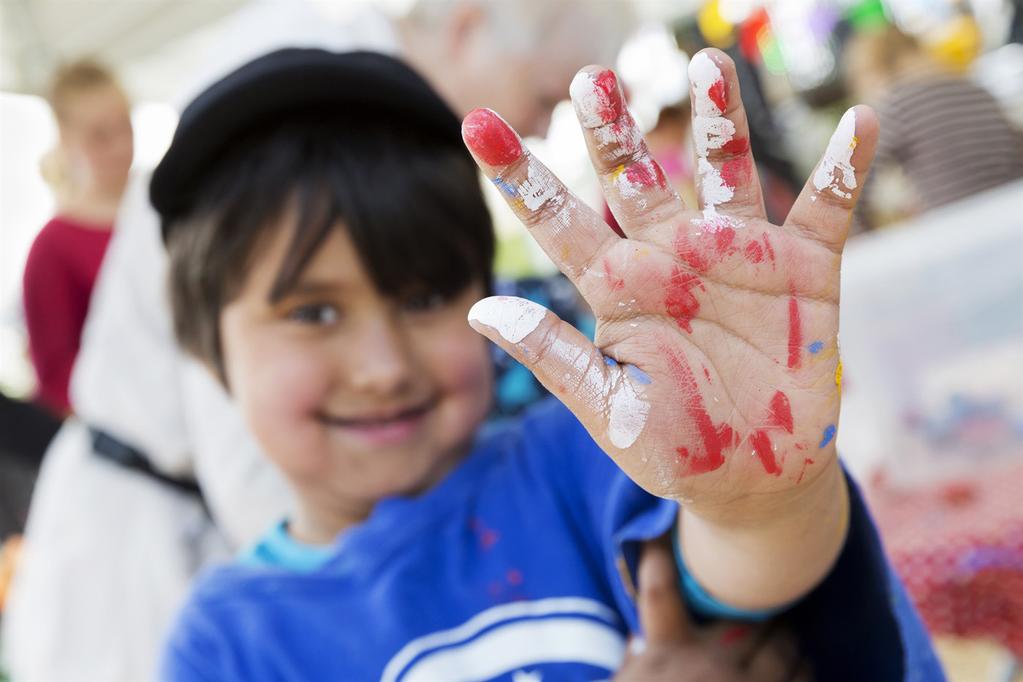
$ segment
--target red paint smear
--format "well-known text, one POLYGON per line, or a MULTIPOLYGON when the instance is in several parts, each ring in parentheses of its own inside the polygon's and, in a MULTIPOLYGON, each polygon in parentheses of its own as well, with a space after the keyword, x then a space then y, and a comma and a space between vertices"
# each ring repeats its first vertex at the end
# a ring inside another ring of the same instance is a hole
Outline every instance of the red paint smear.
POLYGON ((770 439, 766 432, 762 430, 756 430, 750 437, 750 441, 766 473, 778 476, 781 474, 781 469, 778 465, 775 456, 770 439))
POLYGON ((624 286, 624 281, 622 278, 613 276, 608 258, 604 258, 603 263, 603 267, 608 286, 613 290, 621 290, 624 286))
POLYGON ((475 109, 466 116, 462 124, 462 132, 463 138, 468 147, 485 163, 492 166, 503 166, 512 163, 522 156, 522 144, 516 133, 494 112, 488 109, 475 109))
POLYGON ((799 367, 801 362, 802 333, 798 303, 795 297, 789 299, 789 331, 788 354, 788 361, 787 366, 791 369, 799 367))
POLYGON ((724 144, 721 148, 726 153, 735 155, 744 154, 749 151, 749 142, 748 138, 736 138, 724 144))
POLYGON ((727 107, 728 101, 725 81, 722 79, 717 79, 708 89, 707 94, 721 112, 725 111, 727 107))
POLYGON ((676 449, 684 468, 683 475, 695 475, 717 470, 724 462, 723 450, 733 445, 735 434, 729 425, 723 423, 715 426, 706 410, 696 381, 685 359, 669 348, 665 347, 661 350, 667 357, 682 393, 685 412, 695 425, 703 446, 702 452, 690 452, 688 448, 682 447, 676 449))
POLYGON ((622 110, 622 102, 616 76, 612 70, 605 70, 596 75, 594 85, 597 91, 599 104, 597 112, 605 124, 613 122, 620 117, 622 110))
POLYGON ((700 304, 694 293, 694 289, 704 290, 701 280, 693 274, 676 267, 673 271, 667 289, 665 304, 667 313, 674 318, 680 327, 687 332, 692 333, 691 322, 699 312, 700 304))
POLYGON ((675 249, 677 254, 685 263, 698 272, 705 273, 709 270, 710 265, 709 260, 705 253, 684 234, 679 234, 675 242, 675 249))
POLYGON ((711 381, 711 377, 708 369, 704 365, 703 370, 704 373, 709 383, 711 381))
POLYGON ((798 486, 805 474, 807 466, 814 464, 814 460, 811 458, 805 458, 804 462, 799 475, 795 481, 798 486))
POLYGON ((737 250, 732 247, 736 234, 734 229, 730 227, 724 227, 714 233, 715 247, 718 255, 723 256, 733 253, 737 250))
POLYGON ((488 550, 494 546, 499 541, 499 533, 492 529, 486 529, 481 533, 480 540, 483 549, 488 550))
POLYGON ((775 261, 775 253, 770 243, 768 233, 763 233, 764 245, 768 258, 773 262, 775 261))
POLYGON ((805 450, 805 445, 797 443, 797 444, 794 445, 795 449, 800 450, 805 450))
POLYGON ((759 263, 763 261, 764 255, 764 251, 759 242, 753 241, 748 242, 744 250, 745 257, 752 263, 759 263))
POLYGON ((746 638, 751 631, 751 627, 744 625, 734 625, 727 628, 722 634, 720 642, 725 646, 731 646, 746 638))
POLYGON ((783 392, 779 391, 775 393, 770 402, 770 415, 768 423, 772 426, 777 426, 782 428, 789 433, 793 433, 793 420, 791 410, 790 403, 786 395, 783 392))
POLYGON ((748 184, 750 180, 752 166, 750 156, 742 156, 737 158, 728 160, 723 163, 720 172, 723 181, 733 188, 737 187, 741 184, 748 184))
POLYGON ((652 187, 657 186, 663 189, 667 187, 667 180, 660 166, 654 160, 647 163, 641 162, 634 163, 627 167, 624 172, 626 177, 631 183, 645 187, 652 187))
POLYGON ((506 579, 509 584, 514 586, 521 585, 524 579, 522 574, 520 570, 512 568, 508 570, 506 574, 506 579))

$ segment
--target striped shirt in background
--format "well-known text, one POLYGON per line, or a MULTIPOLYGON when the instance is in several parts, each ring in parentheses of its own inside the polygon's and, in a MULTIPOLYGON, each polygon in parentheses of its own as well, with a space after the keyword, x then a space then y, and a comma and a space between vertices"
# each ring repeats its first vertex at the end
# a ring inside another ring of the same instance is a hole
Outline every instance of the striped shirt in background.
POLYGON ((920 210, 926 211, 1023 177, 1023 134, 1013 128, 991 94, 966 79, 950 76, 937 75, 896 83, 877 106, 881 128, 874 168, 879 169, 888 164, 897 164, 914 189, 920 210))

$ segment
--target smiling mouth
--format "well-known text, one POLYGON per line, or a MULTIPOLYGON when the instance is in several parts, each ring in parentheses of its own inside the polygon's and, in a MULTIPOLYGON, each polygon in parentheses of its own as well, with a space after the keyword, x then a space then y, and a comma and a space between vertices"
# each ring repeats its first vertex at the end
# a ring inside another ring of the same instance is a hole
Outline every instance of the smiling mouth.
POLYGON ((378 447, 403 443, 418 433, 428 414, 437 405, 434 399, 416 406, 391 412, 355 417, 341 417, 330 415, 320 415, 321 421, 329 427, 344 434, 348 437, 362 441, 365 445, 378 447))
POLYGON ((342 417, 325 414, 320 415, 321 420, 332 426, 355 428, 368 428, 381 427, 421 418, 433 407, 435 401, 428 401, 417 406, 391 412, 357 417, 342 417))

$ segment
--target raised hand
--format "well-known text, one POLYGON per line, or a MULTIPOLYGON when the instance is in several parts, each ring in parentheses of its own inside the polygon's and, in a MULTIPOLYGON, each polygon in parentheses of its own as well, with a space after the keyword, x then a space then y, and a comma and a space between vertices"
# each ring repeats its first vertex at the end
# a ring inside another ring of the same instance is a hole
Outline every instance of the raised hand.
POLYGON ((620 238, 526 149, 514 131, 491 110, 475 110, 463 122, 463 137, 478 163, 553 261, 571 279, 597 316, 595 344, 547 310, 522 299, 495 297, 479 301, 469 315, 472 325, 527 366, 579 419, 605 451, 636 482, 654 495, 683 501, 703 515, 743 507, 748 514, 797 493, 834 466, 841 369, 837 346, 840 261, 851 214, 875 147, 878 125, 871 109, 859 106, 845 114, 822 160, 781 227, 768 223, 749 145, 747 124, 732 61, 718 50, 704 50, 690 64, 700 207, 687 208, 669 186, 625 106, 614 72, 590 66, 578 73, 570 92, 608 202, 626 235, 620 238))

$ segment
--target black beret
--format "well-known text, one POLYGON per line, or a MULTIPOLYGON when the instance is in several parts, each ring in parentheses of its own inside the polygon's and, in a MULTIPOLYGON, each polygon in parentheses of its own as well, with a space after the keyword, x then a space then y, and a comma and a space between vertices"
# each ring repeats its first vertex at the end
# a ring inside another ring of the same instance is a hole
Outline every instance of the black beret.
POLYGON ((187 214, 191 209, 205 172, 230 145, 251 132, 289 115, 310 112, 329 115, 332 111, 345 118, 390 116, 401 120, 404 126, 422 129, 427 134, 462 148, 460 121, 447 105, 419 75, 403 62, 380 53, 366 52, 334 53, 319 49, 287 48, 264 55, 235 70, 199 94, 183 111, 169 148, 153 172, 150 185, 150 201, 161 217, 165 235, 169 220, 187 214))

